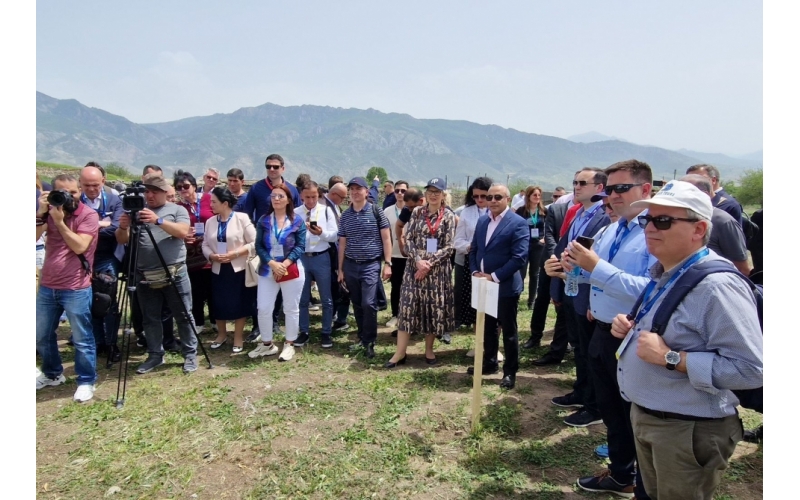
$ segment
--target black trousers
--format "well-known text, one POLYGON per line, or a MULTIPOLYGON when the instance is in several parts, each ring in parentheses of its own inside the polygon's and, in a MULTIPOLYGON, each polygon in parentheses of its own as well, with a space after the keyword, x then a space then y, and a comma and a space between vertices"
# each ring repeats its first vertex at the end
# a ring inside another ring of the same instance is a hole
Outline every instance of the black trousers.
MULTIPOLYGON (((533 309, 530 323, 531 339, 535 342, 541 342, 547 317, 547 314, 551 300, 550 291, 551 277, 547 275, 543 268, 539 268, 539 274, 536 295, 533 305, 533 309)), ((556 328, 556 333, 554 333, 554 342, 558 331, 559 321, 557 313, 556 328)), ((565 335, 566 331, 562 316, 561 325, 565 335)), ((564 348, 567 348, 565 343, 564 348)))
POLYGON ((390 299, 391 305, 391 312, 393 317, 397 317, 399 310, 400 295, 407 259, 405 258, 396 258, 392 257, 392 274, 390 279, 391 289, 390 299))
POLYGON ((529 246, 528 260, 525 265, 519 272, 524 284, 526 272, 528 275, 528 297, 527 302, 529 307, 533 302, 535 297, 538 292, 538 283, 540 276, 540 272, 543 272, 541 258, 544 246, 538 243, 538 239, 531 239, 529 246))
MULTIPOLYGON (((162 319, 163 345, 164 349, 171 349, 175 347, 179 347, 179 340, 175 338, 174 334, 173 319, 172 313, 165 303, 162 308, 162 319)), ((134 330, 135 335, 139 338, 144 339, 143 318, 139 303, 135 293, 131 296, 130 303, 130 310, 131 324, 134 330)))
POLYGON ((211 277, 212 273, 211 268, 192 271, 188 273, 191 285, 192 299, 192 314, 196 326, 202 329, 205 323, 204 307, 207 303, 209 312, 209 322, 213 325, 215 321, 214 313, 211 299, 212 287, 211 277))
POLYGON ((519 347, 517 331, 517 318, 519 295, 511 297, 500 297, 498 305, 498 318, 494 318, 488 315, 485 316, 483 367, 498 367, 497 355, 499 344, 499 336, 497 330, 498 324, 502 327, 505 358, 503 369, 503 375, 515 375, 518 370, 519 362, 519 347))
POLYGON ((634 466, 636 455, 635 442, 630 417, 630 403, 626 403, 621 396, 617 379, 617 361, 615 353, 623 341, 612 336, 609 329, 605 329, 596 323, 593 335, 589 345, 589 363, 599 411, 607 428, 607 434, 610 464, 609 468, 613 478, 620 482, 628 483, 632 481, 635 473, 634 466))
POLYGON ((573 386, 573 391, 578 395, 586 410, 595 415, 599 415, 594 387, 589 370, 588 351, 594 328, 594 323, 589 321, 584 314, 578 314, 575 310, 572 297, 565 297, 564 308, 569 339, 574 348, 574 355, 576 367, 576 380, 573 386))

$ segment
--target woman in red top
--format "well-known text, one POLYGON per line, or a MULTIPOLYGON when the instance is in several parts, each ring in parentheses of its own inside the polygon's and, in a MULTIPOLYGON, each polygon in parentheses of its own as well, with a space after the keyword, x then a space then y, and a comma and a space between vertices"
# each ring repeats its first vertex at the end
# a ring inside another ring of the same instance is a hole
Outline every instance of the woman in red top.
POLYGON ((188 211, 192 228, 189 236, 185 239, 187 251, 186 263, 192 290, 192 313, 196 326, 202 329, 204 325, 204 306, 208 305, 210 323, 215 326, 215 317, 211 302, 212 280, 211 264, 206 258, 202 251, 202 246, 206 220, 214 216, 210 202, 210 193, 205 193, 201 198, 197 192, 197 182, 193 175, 178 169, 174 176, 174 187, 180 198, 178 204, 184 207, 188 211))

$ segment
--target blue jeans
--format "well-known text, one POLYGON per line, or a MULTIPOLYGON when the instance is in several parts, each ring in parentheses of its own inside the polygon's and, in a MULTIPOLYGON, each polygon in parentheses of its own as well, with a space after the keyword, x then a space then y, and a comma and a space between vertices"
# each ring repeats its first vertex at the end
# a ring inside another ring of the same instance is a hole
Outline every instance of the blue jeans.
MULTIPOLYGON (((137 298, 142 314, 142 320, 147 347, 148 355, 163 356, 164 352, 163 341, 162 306, 166 302, 173 314, 181 342, 181 347, 184 358, 196 355, 197 343, 190 321, 194 321, 192 314, 192 301, 190 280, 187 273, 183 270, 183 274, 176 277, 175 288, 170 285, 162 288, 154 289, 147 285, 141 283, 137 284, 137 298), (184 315, 184 307, 188 313, 184 315)), ((138 272, 137 281, 141 281, 141 276, 138 272)))
POLYGON ((66 312, 71 327, 75 351, 75 360, 74 365, 78 385, 93 384, 96 379, 96 350, 92 328, 92 317, 91 313, 92 295, 92 287, 76 290, 56 290, 40 285, 36 300, 36 339, 37 349, 42 359, 41 371, 49 378, 56 378, 64 372, 57 344, 56 330, 62 312, 66 312))
POLYGON ((320 295, 322 311, 322 335, 330 335, 332 330, 333 312, 333 303, 331 289, 331 270, 329 254, 326 252, 312 256, 303 255, 301 259, 305 270, 305 281, 299 305, 300 309, 299 328, 300 332, 307 333, 309 329, 309 307, 311 292, 311 282, 316 281, 320 295))
POLYGON ((381 264, 379 259, 372 261, 360 263, 350 259, 345 258, 343 268, 346 283, 354 309, 354 314, 363 344, 374 343, 377 337, 377 316, 378 310, 377 291, 380 281, 381 264))
MULTIPOLYGON (((108 346, 115 345, 117 341, 118 326, 116 322, 117 316, 117 306, 115 303, 108 315, 104 318, 93 318, 92 327, 96 346, 108 346)), ((112 254, 109 258, 95 259, 93 267, 94 272, 106 272, 117 278, 120 263, 112 254)), ((116 300, 116 296, 111 296, 112 300, 116 300)))

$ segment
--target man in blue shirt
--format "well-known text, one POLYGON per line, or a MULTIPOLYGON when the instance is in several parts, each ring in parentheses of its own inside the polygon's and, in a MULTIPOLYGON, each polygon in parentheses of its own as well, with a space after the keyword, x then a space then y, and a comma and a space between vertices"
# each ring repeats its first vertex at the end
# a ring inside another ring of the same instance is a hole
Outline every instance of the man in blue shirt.
MULTIPOLYGON (((605 171, 608 176, 605 192, 614 212, 619 215, 619 220, 608 226, 590 251, 573 241, 562 256, 562 266, 569 271, 575 264, 582 268, 581 279, 591 285, 589 317, 594 319, 594 331, 588 347, 589 368, 599 410, 607 429, 609 464, 608 470, 596 475, 578 479, 577 486, 588 491, 633 495, 636 453, 630 418, 630 404, 625 403, 619 393, 616 352, 622 342, 610 334, 612 320, 616 315, 628 313, 650 280, 648 270, 657 261, 647 250, 644 231, 638 224, 638 216, 646 214, 646 210, 631 204, 637 201, 649 199, 652 189, 652 170, 648 164, 635 160, 627 160, 608 167, 605 171)), ((636 498, 647 498, 643 490, 636 491, 636 498)))

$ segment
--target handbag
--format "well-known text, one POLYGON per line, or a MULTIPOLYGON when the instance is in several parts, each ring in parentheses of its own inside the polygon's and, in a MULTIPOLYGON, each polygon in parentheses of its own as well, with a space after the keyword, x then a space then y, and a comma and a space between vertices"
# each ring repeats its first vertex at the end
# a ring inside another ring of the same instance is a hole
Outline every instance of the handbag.
POLYGON ((254 287, 258 285, 260 263, 260 259, 257 254, 247 259, 245 269, 245 287, 254 287))
MULTIPOLYGON (((286 274, 281 278, 274 280, 278 283, 289 281, 295 279, 299 277, 299 269, 296 262, 293 262, 290 266, 286 268, 286 274)), ((274 273, 273 276, 274 278, 274 273)))

